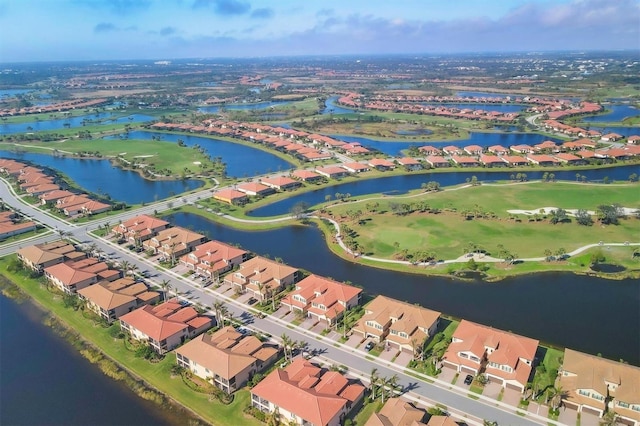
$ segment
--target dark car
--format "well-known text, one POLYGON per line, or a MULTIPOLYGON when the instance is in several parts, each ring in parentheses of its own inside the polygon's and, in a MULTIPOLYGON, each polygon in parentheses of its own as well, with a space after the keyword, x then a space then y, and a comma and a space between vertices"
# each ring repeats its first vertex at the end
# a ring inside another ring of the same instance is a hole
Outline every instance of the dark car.
POLYGON ((466 385, 470 385, 471 384, 473 380, 473 376, 471 375, 467 375, 464 380, 464 384, 466 385))
POLYGON ((365 345, 365 350, 368 351, 372 350, 373 349, 375 345, 374 342, 370 341, 365 345))

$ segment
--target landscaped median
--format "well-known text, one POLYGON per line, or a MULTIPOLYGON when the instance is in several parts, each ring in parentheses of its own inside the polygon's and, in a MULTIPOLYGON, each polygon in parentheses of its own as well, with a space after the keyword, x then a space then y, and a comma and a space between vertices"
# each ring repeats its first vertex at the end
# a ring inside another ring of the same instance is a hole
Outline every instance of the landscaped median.
POLYGON ((190 388, 178 375, 172 374, 172 370, 176 363, 174 353, 170 353, 158 362, 153 362, 137 357, 135 353, 126 347, 122 340, 113 337, 115 324, 108 328, 97 326, 95 322, 85 317, 82 310, 76 310, 65 307, 62 297, 53 293, 36 278, 30 278, 28 272, 9 268, 18 260, 14 254, 0 259, 0 273, 27 294, 44 309, 49 312, 67 329, 65 337, 73 343, 89 361, 98 365, 104 373, 117 380, 123 380, 129 385, 129 380, 117 370, 121 368, 132 375, 137 379, 141 379, 149 386, 134 389, 139 396, 165 405, 168 401, 162 394, 186 408, 208 423, 218 425, 261 425, 258 421, 244 414, 243 409, 249 404, 250 392, 245 389, 235 392, 232 404, 226 405, 212 399, 210 393, 200 393, 190 388), (103 359, 112 360, 118 366, 107 366, 103 359), (90 345, 74 343, 82 341, 90 345))

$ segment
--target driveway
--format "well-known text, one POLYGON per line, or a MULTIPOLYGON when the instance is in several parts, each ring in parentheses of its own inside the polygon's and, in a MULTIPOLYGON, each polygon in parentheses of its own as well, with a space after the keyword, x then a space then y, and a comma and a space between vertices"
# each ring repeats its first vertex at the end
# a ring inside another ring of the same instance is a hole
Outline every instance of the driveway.
POLYGON ((355 348, 359 347, 363 339, 361 335, 355 333, 350 336, 345 344, 346 346, 350 347, 355 348))
POLYGON ((581 412, 580 415, 580 426, 599 426, 601 420, 597 415, 589 413, 581 412))
POLYGON ((400 351, 394 363, 403 367, 406 367, 413 358, 412 354, 408 352, 404 351, 400 351))
POLYGON ((398 353, 398 349, 394 348, 391 348, 387 347, 387 349, 383 350, 382 351, 378 358, 382 360, 389 361, 391 361, 398 353))
POLYGON ((497 400, 498 397, 503 387, 499 384, 494 382, 489 382, 491 383, 487 383, 484 387, 483 395, 497 400))
POLYGON ((321 334, 327 327, 325 322, 321 321, 319 321, 316 325, 311 328, 311 331, 315 332, 313 333, 321 334))
POLYGON ((312 329, 315 325, 317 321, 313 318, 306 318, 300 325, 300 327, 308 330, 312 329))
POLYGON ((518 391, 513 389, 505 388, 504 390, 502 402, 512 406, 517 408, 519 404, 522 397, 522 394, 518 391))
POLYGON ((558 421, 569 426, 573 426, 577 424, 577 416, 578 414, 576 410, 569 408, 561 407, 559 413, 558 421))
POLYGON ((438 376, 438 380, 439 379, 447 383, 452 383, 453 380, 457 373, 457 371, 450 367, 444 366, 441 368, 441 372, 438 376))
POLYGON ((280 306, 273 314, 274 316, 278 318, 282 318, 288 314, 289 312, 289 308, 285 306, 280 306))
POLYGON ((249 299, 254 296, 253 293, 249 292, 239 295, 238 298, 235 300, 240 303, 246 304, 249 299))

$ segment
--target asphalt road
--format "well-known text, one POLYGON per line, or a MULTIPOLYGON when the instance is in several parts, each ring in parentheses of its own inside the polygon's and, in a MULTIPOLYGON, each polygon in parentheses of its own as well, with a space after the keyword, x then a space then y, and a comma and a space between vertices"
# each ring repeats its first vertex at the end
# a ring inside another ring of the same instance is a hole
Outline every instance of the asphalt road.
MULTIPOLYGON (((435 380, 433 384, 404 373, 404 369, 396 365, 367 356, 365 352, 347 347, 319 335, 284 322, 272 315, 262 319, 254 316, 246 306, 208 288, 203 288, 194 281, 160 268, 148 260, 117 245, 89 234, 89 230, 94 230, 107 222, 113 225, 122 219, 145 213, 151 213, 163 203, 165 211, 167 201, 150 205, 115 216, 81 225, 76 225, 49 215, 38 209, 23 203, 3 180, 0 190, 0 196, 4 202, 20 211, 24 214, 54 230, 62 230, 71 238, 85 244, 95 243, 102 252, 120 261, 125 260, 136 266, 139 272, 148 271, 151 276, 148 280, 150 284, 157 285, 164 280, 168 280, 174 290, 187 300, 210 308, 216 300, 223 300, 235 319, 241 320, 249 327, 275 337, 285 334, 295 341, 306 341, 319 361, 347 366, 350 374, 360 375, 366 382, 373 368, 377 368, 379 375, 385 377, 398 376, 398 383, 410 398, 433 403, 437 402, 447 407, 448 411, 456 415, 468 423, 481 425, 483 419, 496 421, 501 425, 560 424, 544 417, 522 411, 523 415, 516 414, 516 409, 500 402, 477 395, 473 399, 468 396, 468 390, 435 380)), ((15 252, 18 247, 59 239, 58 233, 52 233, 25 241, 11 243, 0 247, 0 257, 15 252)), ((173 203, 194 201, 208 194, 212 190, 204 190, 178 198, 173 203)))

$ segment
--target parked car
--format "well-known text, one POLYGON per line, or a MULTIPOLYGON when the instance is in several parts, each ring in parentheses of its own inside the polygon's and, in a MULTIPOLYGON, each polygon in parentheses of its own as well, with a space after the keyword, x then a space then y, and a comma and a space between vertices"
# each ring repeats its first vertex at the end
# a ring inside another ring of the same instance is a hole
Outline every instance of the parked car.
POLYGON ((471 375, 467 375, 464 380, 464 384, 466 385, 470 385, 471 384, 473 380, 473 376, 471 375))
POLYGON ((373 341, 369 341, 365 346, 365 350, 368 351, 372 350, 373 349, 375 345, 373 341))

